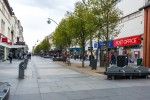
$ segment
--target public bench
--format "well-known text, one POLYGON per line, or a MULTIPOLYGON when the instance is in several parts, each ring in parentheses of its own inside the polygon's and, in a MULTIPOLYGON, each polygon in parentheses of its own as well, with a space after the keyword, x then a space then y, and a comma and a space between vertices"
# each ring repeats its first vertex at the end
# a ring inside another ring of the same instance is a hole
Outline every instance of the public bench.
POLYGON ((150 76, 150 70, 149 72, 148 68, 141 66, 132 67, 128 66, 120 67, 113 65, 115 66, 111 66, 107 68, 107 71, 103 74, 107 75, 108 79, 114 79, 118 77, 125 78, 131 78, 129 79, 136 78, 147 78, 148 76, 149 74, 150 76))
POLYGON ((7 82, 0 82, 0 100, 8 100, 9 96, 10 88, 10 84, 7 82))

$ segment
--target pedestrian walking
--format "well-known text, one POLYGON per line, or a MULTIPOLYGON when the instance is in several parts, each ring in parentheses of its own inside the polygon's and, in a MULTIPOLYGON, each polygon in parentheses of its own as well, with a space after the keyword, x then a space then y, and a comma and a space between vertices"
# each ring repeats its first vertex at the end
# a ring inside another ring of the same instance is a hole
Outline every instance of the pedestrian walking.
POLYGON ((95 59, 94 55, 92 53, 89 57, 90 64, 88 65, 91 66, 92 60, 95 59))
POLYGON ((80 62, 82 58, 82 54, 80 54, 80 62))
POLYGON ((114 54, 112 54, 111 59, 111 65, 114 64, 115 66, 116 62, 116 58, 114 54))
POLYGON ((10 63, 12 63, 12 52, 10 51, 8 56, 9 58, 10 63))
POLYGON ((27 56, 28 59, 31 60, 31 55, 30 52, 27 56))
POLYGON ((20 53, 18 51, 17 57, 19 61, 20 59, 20 53))

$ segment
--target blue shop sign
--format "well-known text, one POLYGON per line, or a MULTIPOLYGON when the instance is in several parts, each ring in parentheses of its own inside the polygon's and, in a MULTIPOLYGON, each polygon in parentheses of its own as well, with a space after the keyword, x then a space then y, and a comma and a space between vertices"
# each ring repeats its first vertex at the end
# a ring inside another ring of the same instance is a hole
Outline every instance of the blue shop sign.
MULTIPOLYGON (((99 46, 98 47, 99 50, 101 46, 105 46, 106 44, 104 42, 100 42, 99 45, 98 44, 96 43, 94 43, 94 48, 97 48, 97 44, 99 46)), ((112 41, 109 42, 109 47, 113 47, 114 42, 112 41)))

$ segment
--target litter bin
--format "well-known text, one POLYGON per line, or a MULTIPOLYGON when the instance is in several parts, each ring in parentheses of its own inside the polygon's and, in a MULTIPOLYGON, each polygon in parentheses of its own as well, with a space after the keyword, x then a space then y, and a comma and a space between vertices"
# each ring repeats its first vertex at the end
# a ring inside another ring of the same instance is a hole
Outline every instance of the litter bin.
POLYGON ((19 76, 18 74, 19 79, 24 79, 24 75, 25 63, 23 62, 22 61, 19 65, 19 76))
POLYGON ((92 71, 94 68, 96 71, 97 67, 97 59, 92 59, 91 62, 91 67, 92 71))
POLYGON ((140 66, 142 63, 142 58, 138 58, 137 61, 137 66, 140 66))
POLYGON ((117 58, 117 66, 120 67, 125 67, 123 66, 128 65, 128 56, 126 55, 118 55, 117 58))

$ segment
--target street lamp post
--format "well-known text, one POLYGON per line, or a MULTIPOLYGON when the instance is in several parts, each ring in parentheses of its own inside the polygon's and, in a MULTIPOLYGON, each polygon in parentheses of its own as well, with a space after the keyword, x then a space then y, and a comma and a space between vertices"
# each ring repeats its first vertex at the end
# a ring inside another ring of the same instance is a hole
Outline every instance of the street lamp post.
POLYGON ((49 17, 47 23, 50 24, 51 24, 51 20, 52 21, 56 24, 58 25, 58 23, 52 19, 50 18, 49 17))
MULTIPOLYGON (((92 48, 93 50, 92 41, 92 36, 90 32, 90 51, 91 53, 90 64, 91 67, 91 63, 93 58, 92 55, 93 57, 92 48)), ((87 10, 87 4, 86 6, 85 0, 82 0, 82 1, 86 8, 87 10)))

